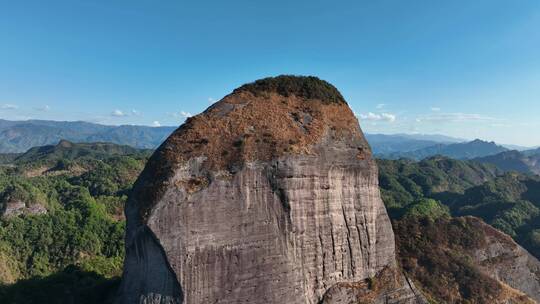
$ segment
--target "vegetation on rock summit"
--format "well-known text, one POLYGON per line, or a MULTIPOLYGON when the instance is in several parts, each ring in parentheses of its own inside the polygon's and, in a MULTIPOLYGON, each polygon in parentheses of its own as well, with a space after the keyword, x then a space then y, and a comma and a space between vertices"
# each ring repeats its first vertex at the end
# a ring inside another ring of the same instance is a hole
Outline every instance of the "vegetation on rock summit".
POLYGON ((252 83, 246 84, 234 90, 234 93, 244 91, 248 91, 256 95, 266 92, 273 92, 286 97, 293 95, 309 99, 316 99, 330 103, 346 104, 345 100, 339 91, 332 84, 313 76, 280 75, 276 77, 270 77, 258 80, 252 83))

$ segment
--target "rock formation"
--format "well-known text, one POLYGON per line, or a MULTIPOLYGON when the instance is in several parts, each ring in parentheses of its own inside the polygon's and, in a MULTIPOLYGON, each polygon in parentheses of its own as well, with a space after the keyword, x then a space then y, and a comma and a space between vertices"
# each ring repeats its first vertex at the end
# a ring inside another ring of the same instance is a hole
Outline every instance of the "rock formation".
POLYGON ((526 304, 540 302, 540 262, 512 240, 512 238, 487 224, 480 219, 472 216, 454 218, 442 216, 438 218, 416 217, 407 217, 394 221, 399 260, 403 270, 421 287, 425 297, 436 303, 461 303, 526 304))
POLYGON ((474 260, 485 273, 489 276, 504 283, 513 288, 519 290, 538 302, 540 302, 540 261, 515 242, 511 237, 476 218, 472 217, 468 217, 469 222, 479 231, 483 231, 484 241, 483 247, 475 248, 471 248, 471 254, 474 260))
POLYGON ((362 298, 374 303, 422 303, 422 297, 396 268, 394 234, 379 192, 377 168, 368 145, 351 110, 339 92, 331 85, 314 77, 278 76, 242 86, 200 114, 189 119, 167 139, 153 155, 136 183, 126 205, 127 226, 125 267, 120 294, 120 303, 181 303, 192 304, 215 303, 287 303, 291 304, 340 303, 358 303, 362 298), (371 284, 375 278, 384 278, 388 284, 371 284))
POLYGON ((47 213, 47 209, 38 203, 28 204, 19 200, 14 201, 8 201, 4 203, 0 203, 0 217, 7 217, 5 218, 16 216, 23 214, 31 214, 29 215, 43 214, 47 213))

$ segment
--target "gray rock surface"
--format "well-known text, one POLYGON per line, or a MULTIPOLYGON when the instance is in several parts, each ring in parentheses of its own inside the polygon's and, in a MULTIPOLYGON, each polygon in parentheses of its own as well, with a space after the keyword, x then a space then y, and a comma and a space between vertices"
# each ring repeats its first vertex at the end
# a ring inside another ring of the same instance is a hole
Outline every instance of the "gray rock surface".
POLYGON ((482 229, 485 233, 486 239, 485 247, 474 250, 473 254, 476 263, 480 265, 485 273, 494 278, 514 288, 523 292, 536 301, 540 303, 540 261, 530 254, 523 248, 513 241, 511 237, 480 221, 476 221, 475 224, 478 229, 482 229))
MULTIPOLYGON (((269 93, 262 97, 247 93, 236 93, 228 96, 202 114, 190 120, 170 137, 154 155, 139 179, 126 205, 127 228, 126 245, 127 255, 120 296, 120 303, 182 303, 191 304, 214 303, 267 303, 319 304, 329 289, 344 282, 358 282, 378 275, 382 269, 396 269, 393 231, 379 192, 377 168, 356 119, 346 104, 334 104, 269 93)), ((401 275, 395 291, 404 300, 391 303, 422 303, 401 275)))
POLYGON ((28 204, 22 201, 18 200, 10 200, 0 205, 0 216, 7 218, 17 216, 24 214, 36 215, 37 214, 43 214, 47 213, 47 209, 38 203, 32 203, 28 204))

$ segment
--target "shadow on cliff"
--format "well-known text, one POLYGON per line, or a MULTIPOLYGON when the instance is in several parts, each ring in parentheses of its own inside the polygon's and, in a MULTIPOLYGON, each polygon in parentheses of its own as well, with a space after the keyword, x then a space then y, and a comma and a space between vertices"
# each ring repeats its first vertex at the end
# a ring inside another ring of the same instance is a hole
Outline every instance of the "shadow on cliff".
POLYGON ((126 246, 126 255, 124 263, 124 267, 123 280, 118 292, 117 297, 118 303, 126 304, 137 303, 142 301, 150 303, 175 303, 179 304, 183 303, 184 296, 182 287, 177 278, 168 260, 164 249, 161 245, 153 231, 145 225, 142 225, 134 230, 128 226, 126 246), (135 235, 130 238, 130 232, 135 235))
POLYGON ((11 285, 0 285, 0 303, 21 304, 46 304, 50 303, 59 304, 106 304, 113 303, 114 297, 120 282, 119 278, 108 279, 94 272, 87 272, 74 265, 70 265, 62 271, 43 277, 34 277, 29 279, 21 280, 11 285))

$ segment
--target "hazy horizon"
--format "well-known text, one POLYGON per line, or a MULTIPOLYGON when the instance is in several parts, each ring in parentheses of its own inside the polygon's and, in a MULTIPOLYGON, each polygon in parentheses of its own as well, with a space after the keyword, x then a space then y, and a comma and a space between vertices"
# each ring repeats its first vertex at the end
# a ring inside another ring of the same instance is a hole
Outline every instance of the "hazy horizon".
MULTIPOLYGON (((523 148, 528 148, 533 149, 539 147, 538 145, 531 146, 527 146, 510 144, 502 142, 497 142, 488 138, 476 138, 456 137, 441 133, 423 133, 419 132, 401 133, 367 132, 363 130, 365 134, 373 136, 377 135, 394 136, 406 136, 429 137, 448 137, 448 139, 452 139, 454 141, 446 141, 449 143, 456 142, 467 142, 479 139, 488 142, 494 142, 499 145, 508 146, 513 146, 523 148)), ((142 127, 165 128, 178 128, 183 122, 178 125, 161 125, 157 126, 155 125, 133 124, 111 124, 103 123, 81 120, 58 120, 50 119, 52 120, 34 119, 12 120, 8 119, 0 118, 0 120, 9 121, 23 122, 28 121, 49 121, 60 122, 75 123, 79 122, 84 123, 90 123, 97 124, 114 127, 123 126, 138 126, 142 127)), ((433 141, 437 141, 444 142, 441 140, 432 140, 433 141)), ((430 140, 429 138, 425 138, 425 140, 430 140)))

